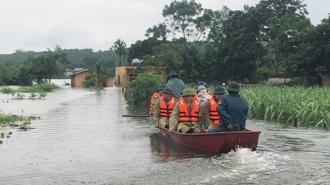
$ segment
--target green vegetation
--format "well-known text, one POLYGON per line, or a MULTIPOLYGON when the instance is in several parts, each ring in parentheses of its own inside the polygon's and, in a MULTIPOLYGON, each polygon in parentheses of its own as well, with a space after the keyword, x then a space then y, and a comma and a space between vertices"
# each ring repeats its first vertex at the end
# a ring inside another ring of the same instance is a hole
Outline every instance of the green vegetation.
POLYGON ((6 126, 11 123, 14 123, 18 121, 24 121, 25 119, 25 118, 20 116, 9 114, 4 114, 0 113, 0 127, 2 126, 6 126))
POLYGON ((106 87, 107 83, 107 79, 108 80, 110 76, 106 73, 104 68, 102 64, 101 63, 97 63, 95 66, 95 68, 90 75, 86 77, 86 78, 83 82, 84 87, 89 88, 91 87, 100 88, 106 87))
POLYGON ((203 80, 210 84, 234 80, 246 83, 258 83, 265 80, 270 76, 302 77, 299 83, 304 82, 304 85, 323 85, 330 76, 330 49, 329 45, 330 39, 330 17, 325 17, 319 25, 312 25, 307 15, 306 5, 300 0, 262 0, 253 6, 246 6, 241 10, 230 10, 227 6, 220 9, 204 9, 201 4, 194 0, 178 0, 170 3, 164 7, 162 13, 164 20, 146 30, 146 39, 138 40, 127 49, 125 42, 118 39, 109 50, 95 52, 91 49, 62 49, 57 47, 52 51, 41 52, 25 51, 17 51, 11 55, 0 55, 0 84, 30 85, 32 80, 41 83, 45 80, 63 75, 63 69, 67 68, 80 67, 91 69, 99 62, 103 65, 107 74, 114 76, 115 66, 127 65, 133 59, 143 60, 142 66, 164 66, 168 71, 175 70, 185 82, 192 82, 196 80, 203 80))
POLYGON ((18 50, 12 54, 0 54, 0 85, 31 85, 33 81, 38 83, 42 83, 53 78, 64 78, 64 69, 73 68, 77 67, 82 68, 93 69, 96 64, 99 63, 104 67, 104 71, 111 76, 114 76, 115 66, 118 64, 126 64, 124 61, 127 52, 123 41, 120 40, 118 48, 115 42, 115 47, 111 47, 116 51, 111 50, 101 51, 94 52, 92 49, 61 49, 58 45, 54 50, 50 50, 42 52, 24 51, 18 50))
POLYGON ((119 62, 118 66, 122 66, 125 57, 127 53, 126 43, 123 41, 119 39, 115 41, 113 46, 112 49, 119 57, 119 62))
POLYGON ((128 104, 136 106, 138 105, 141 106, 147 106, 149 102, 151 96, 157 89, 160 85, 161 83, 161 79, 159 75, 138 74, 138 76, 132 81, 130 81, 126 90, 125 95, 128 104))
POLYGON ((5 94, 12 94, 16 92, 14 89, 7 87, 5 88, 1 88, 0 91, 1 92, 5 94))
POLYGON ((312 87, 308 88, 300 87, 282 87, 261 86, 251 87, 242 89, 242 94, 248 102, 250 107, 249 117, 256 119, 260 119, 282 123, 289 125, 299 125, 309 127, 309 126, 328 129, 330 128, 330 89, 326 88, 312 87))
POLYGON ((330 17, 326 18, 317 26, 312 25, 307 16, 306 5, 299 0, 263 0, 254 6, 244 6, 244 10, 234 10, 224 7, 220 10, 204 9, 201 4, 193 0, 182 0, 172 2, 165 6, 162 13, 164 21, 149 28, 146 32, 147 39, 138 41, 130 46, 128 56, 129 60, 136 58, 143 59, 145 65, 163 66, 170 70, 176 70, 185 82, 191 82, 197 79, 203 80, 209 83, 226 82, 230 80, 234 80, 242 82, 257 83, 266 79, 270 76, 302 76, 306 85, 322 84, 324 75, 330 76, 329 56, 330 52, 329 44, 330 40, 330 17))
POLYGON ((30 86, 22 87, 18 88, 16 92, 27 93, 34 93, 38 92, 36 93, 47 92, 51 92, 59 87, 54 84, 50 83, 51 84, 45 83, 41 84, 37 84, 30 86))
POLYGON ((42 83, 44 84, 35 84, 31 86, 24 86, 17 89, 8 88, 8 87, 5 88, 1 88, 0 91, 1 92, 5 94, 22 93, 41 93, 50 92, 59 87, 54 84, 42 83))

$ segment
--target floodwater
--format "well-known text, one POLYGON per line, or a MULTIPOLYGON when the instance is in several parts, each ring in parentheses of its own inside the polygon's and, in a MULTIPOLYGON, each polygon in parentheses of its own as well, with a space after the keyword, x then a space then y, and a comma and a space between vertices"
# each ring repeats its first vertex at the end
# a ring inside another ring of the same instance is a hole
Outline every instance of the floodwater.
POLYGON ((120 89, 115 87, 96 92, 73 89, 63 86, 61 90, 48 94, 47 100, 15 100, 7 102, 0 101, 0 111, 5 112, 20 113, 22 109, 24 114, 30 114, 41 116, 41 120, 31 121, 33 129, 23 132, 13 129, 8 129, 14 133, 0 145, 0 184, 12 185, 21 184, 36 185, 59 184, 145 184, 153 185, 159 184, 257 184, 330 184, 330 133, 326 131, 295 128, 284 128, 280 125, 250 120, 247 124, 249 128, 262 131, 257 151, 253 152, 246 149, 242 149, 223 155, 211 156, 197 152, 160 138, 151 121, 147 118, 124 118, 120 116, 129 113, 120 89))

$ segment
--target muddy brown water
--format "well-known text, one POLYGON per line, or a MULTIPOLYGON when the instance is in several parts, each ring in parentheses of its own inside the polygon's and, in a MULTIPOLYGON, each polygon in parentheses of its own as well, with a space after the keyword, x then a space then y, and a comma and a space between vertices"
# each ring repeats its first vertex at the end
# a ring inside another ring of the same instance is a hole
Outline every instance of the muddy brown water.
POLYGON ((262 131, 257 151, 253 152, 247 149, 241 149, 224 155, 212 156, 191 150, 159 137, 158 132, 148 118, 123 118, 121 115, 130 113, 127 108, 125 100, 122 96, 120 88, 110 88, 97 92, 93 92, 86 90, 75 90, 68 87, 63 88, 48 95, 49 99, 42 102, 12 102, 6 103, 0 102, 1 111, 15 112, 23 108, 25 113, 41 116, 41 120, 32 121, 32 129, 22 133, 12 128, 13 135, 0 146, 0 184, 12 185, 21 184, 41 185, 52 184, 190 184, 330 184, 330 134, 326 131, 296 128, 285 128, 280 125, 249 120, 247 124, 249 128, 262 131))

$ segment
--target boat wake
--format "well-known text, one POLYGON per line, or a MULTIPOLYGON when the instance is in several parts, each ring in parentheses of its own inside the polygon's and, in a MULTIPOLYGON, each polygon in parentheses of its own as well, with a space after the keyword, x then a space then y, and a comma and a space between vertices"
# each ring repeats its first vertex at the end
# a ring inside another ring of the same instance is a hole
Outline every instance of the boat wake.
POLYGON ((213 163, 217 164, 218 168, 214 174, 209 174, 211 175, 201 182, 201 184, 212 184, 216 182, 221 182, 228 180, 233 180, 238 178, 245 182, 252 182, 260 175, 264 175, 273 174, 278 172, 277 166, 287 162, 291 159, 287 156, 280 155, 272 152, 263 152, 259 153, 251 150, 247 148, 241 148, 224 155, 217 157, 213 158, 213 163))

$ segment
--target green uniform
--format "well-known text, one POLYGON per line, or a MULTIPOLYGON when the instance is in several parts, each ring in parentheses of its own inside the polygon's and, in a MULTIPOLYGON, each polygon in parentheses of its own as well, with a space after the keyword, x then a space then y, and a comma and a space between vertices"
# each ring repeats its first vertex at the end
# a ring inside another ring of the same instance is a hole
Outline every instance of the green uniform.
POLYGON ((152 98, 152 101, 151 99, 153 106, 154 104, 152 115, 152 117, 151 117, 154 122, 156 122, 156 125, 158 125, 159 113, 160 109, 159 111, 159 105, 160 99, 158 98, 152 98))
MULTIPOLYGON (((170 117, 169 124, 169 129, 172 131, 176 131, 184 133, 186 133, 190 130, 194 130, 194 132, 200 132, 201 130, 198 122, 180 122, 178 121, 179 115, 180 106, 180 102, 177 102, 172 113, 170 117)), ((192 108, 192 102, 187 102, 188 108, 190 111, 192 108)), ((200 113, 201 111, 198 112, 199 116, 197 117, 200 117, 200 113)))

